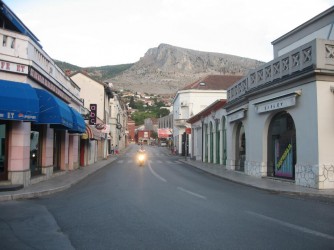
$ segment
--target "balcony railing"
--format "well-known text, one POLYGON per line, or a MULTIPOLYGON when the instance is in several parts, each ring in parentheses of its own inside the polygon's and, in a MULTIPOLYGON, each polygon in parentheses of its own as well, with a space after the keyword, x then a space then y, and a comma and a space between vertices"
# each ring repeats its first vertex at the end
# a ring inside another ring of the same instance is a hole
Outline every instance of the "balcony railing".
POLYGON ((179 127, 185 127, 186 125, 186 119, 175 119, 174 122, 174 126, 179 127))
POLYGON ((286 54, 275 59, 252 71, 244 78, 240 80, 229 88, 228 87, 227 94, 228 102, 233 101, 243 96, 247 93, 262 86, 270 86, 276 84, 277 80, 303 70, 311 66, 315 69, 321 69, 334 70, 334 40, 329 40, 315 39, 286 54))

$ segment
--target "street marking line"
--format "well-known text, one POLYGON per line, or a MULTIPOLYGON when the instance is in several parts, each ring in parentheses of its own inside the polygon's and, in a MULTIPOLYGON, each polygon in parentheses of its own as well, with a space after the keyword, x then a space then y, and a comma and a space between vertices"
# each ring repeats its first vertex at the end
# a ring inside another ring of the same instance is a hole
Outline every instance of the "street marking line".
POLYGON ((296 230, 301 232, 310 234, 324 238, 332 240, 334 240, 334 236, 333 236, 323 233, 313 230, 300 226, 296 225, 286 222, 276 219, 260 214, 250 211, 246 211, 246 213, 248 213, 266 220, 268 220, 272 222, 274 222, 283 226, 285 226, 296 230))
POLYGON ((177 187, 177 189, 181 191, 191 195, 199 198, 207 200, 205 199, 207 199, 206 197, 201 195, 188 190, 181 187, 177 187))
POLYGON ((164 182, 167 182, 167 180, 162 177, 153 170, 151 166, 150 162, 148 162, 148 166, 150 171, 153 175, 159 179, 164 182))

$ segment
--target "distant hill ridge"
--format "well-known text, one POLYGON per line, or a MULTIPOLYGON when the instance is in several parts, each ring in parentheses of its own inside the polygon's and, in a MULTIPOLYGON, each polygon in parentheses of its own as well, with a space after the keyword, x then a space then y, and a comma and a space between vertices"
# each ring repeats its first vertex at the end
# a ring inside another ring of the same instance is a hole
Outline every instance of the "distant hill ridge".
POLYGON ((208 75, 246 75, 250 69, 256 68, 264 63, 260 61, 252 59, 226 54, 210 52, 205 52, 182 48, 166 44, 161 44, 157 47, 148 49, 144 56, 137 62, 133 64, 86 68, 87 72, 92 76, 102 81, 108 81, 113 83, 116 89, 127 89, 133 91, 160 94, 171 94, 191 83, 208 75))

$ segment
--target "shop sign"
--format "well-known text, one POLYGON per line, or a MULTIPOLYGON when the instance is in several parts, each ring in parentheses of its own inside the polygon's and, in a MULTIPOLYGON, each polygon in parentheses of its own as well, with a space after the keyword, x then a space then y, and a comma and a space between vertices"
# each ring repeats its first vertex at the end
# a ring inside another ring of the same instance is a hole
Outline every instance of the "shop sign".
POLYGON ((234 113, 230 114, 228 114, 228 120, 229 122, 233 122, 237 120, 243 119, 245 116, 245 110, 243 109, 241 110, 240 110, 234 113))
POLYGON ((35 115, 29 115, 21 113, 15 112, 3 112, 5 113, 0 113, 0 119, 15 120, 22 120, 31 121, 35 121, 37 120, 37 116, 35 115))
POLYGON ((2 61, 0 59, 0 70, 5 71, 16 73, 23 74, 28 74, 28 66, 26 65, 18 64, 10 62, 2 61))
POLYGON ((29 76, 33 79, 41 84, 50 90, 58 96, 69 103, 71 102, 71 98, 64 92, 52 82, 37 71, 34 68, 30 67, 29 76))
POLYGON ((287 97, 278 99, 262 103, 256 105, 256 109, 258 113, 268 112, 274 110, 290 107, 295 105, 296 103, 296 97, 295 95, 287 97))
POLYGON ((106 125, 102 123, 98 123, 100 124, 96 124, 95 127, 96 129, 100 130, 104 130, 106 127, 106 125))
POLYGON ((96 124, 97 108, 97 104, 90 104, 90 116, 89 123, 90 125, 94 125, 96 124))

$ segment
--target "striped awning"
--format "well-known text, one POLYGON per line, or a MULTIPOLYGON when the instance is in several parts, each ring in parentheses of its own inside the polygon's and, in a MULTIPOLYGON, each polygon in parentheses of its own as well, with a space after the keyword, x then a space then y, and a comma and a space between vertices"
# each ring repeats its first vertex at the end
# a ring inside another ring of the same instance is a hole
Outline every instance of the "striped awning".
POLYGON ((101 140, 105 138, 105 134, 98 130, 93 126, 86 124, 86 130, 84 134, 82 135, 82 139, 97 140, 101 140))

